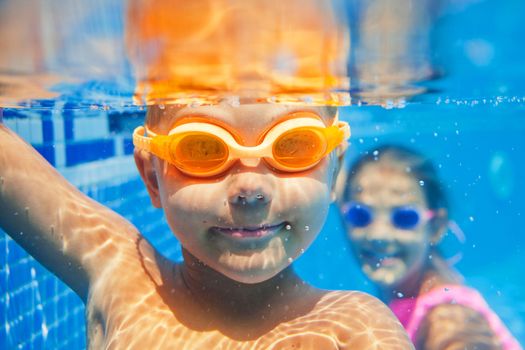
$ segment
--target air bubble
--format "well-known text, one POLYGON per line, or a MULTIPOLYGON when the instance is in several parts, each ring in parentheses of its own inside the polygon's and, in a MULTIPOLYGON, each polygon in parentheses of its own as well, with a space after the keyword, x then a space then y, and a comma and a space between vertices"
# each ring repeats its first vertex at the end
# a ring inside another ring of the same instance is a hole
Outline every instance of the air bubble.
POLYGON ((398 298, 401 298, 405 295, 403 293, 399 292, 396 294, 398 298))
POLYGON ((293 227, 289 224, 288 223, 285 227, 286 230, 291 230, 292 228, 293 227))
POLYGON ((304 231, 309 231, 310 229, 310 228, 307 224, 304 229, 306 230, 304 231))

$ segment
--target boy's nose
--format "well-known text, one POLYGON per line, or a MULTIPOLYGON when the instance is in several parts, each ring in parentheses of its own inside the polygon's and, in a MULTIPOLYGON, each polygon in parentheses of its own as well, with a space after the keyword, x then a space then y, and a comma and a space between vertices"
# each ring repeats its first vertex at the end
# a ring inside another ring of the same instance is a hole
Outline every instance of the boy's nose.
POLYGON ((272 199, 270 194, 260 189, 255 189, 253 190, 241 190, 236 193, 231 194, 229 197, 229 203, 236 206, 242 206, 247 205, 245 206, 265 205, 271 202, 272 199))
POLYGON ((263 174, 249 173, 240 173, 232 176, 228 191, 228 200, 231 205, 238 206, 261 206, 269 204, 272 200, 275 185, 271 178, 263 174))

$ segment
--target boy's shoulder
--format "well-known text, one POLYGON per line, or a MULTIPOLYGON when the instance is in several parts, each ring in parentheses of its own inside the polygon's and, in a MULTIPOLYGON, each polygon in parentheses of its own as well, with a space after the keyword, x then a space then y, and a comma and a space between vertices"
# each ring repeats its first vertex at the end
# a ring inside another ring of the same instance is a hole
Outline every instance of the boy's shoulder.
POLYGON ((385 304, 375 297, 366 293, 357 291, 325 291, 316 306, 324 315, 329 315, 330 319, 337 324, 338 333, 336 336, 346 344, 344 348, 353 349, 365 348, 370 349, 412 349, 413 347, 403 327, 391 311, 385 304))
POLYGON ((369 315, 374 314, 384 314, 393 315, 389 308, 381 301, 375 297, 367 293, 359 291, 349 290, 335 290, 333 291, 323 291, 320 303, 321 304, 328 306, 332 309, 337 309, 352 310, 352 314, 361 314, 361 313, 369 315))

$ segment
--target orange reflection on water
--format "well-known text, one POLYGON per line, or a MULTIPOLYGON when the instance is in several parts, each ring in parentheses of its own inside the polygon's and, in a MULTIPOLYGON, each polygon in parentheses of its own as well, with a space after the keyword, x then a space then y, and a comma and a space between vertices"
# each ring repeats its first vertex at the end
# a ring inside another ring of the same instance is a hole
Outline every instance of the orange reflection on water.
POLYGON ((135 98, 142 103, 153 103, 163 100, 183 103, 195 99, 211 101, 230 95, 254 98, 272 99, 276 101, 306 99, 310 102, 318 101, 330 104, 345 104, 345 95, 333 92, 337 89, 347 89, 349 85, 346 70, 349 42, 348 28, 335 3, 321 0, 202 0, 198 1, 176 0, 131 0, 128 8, 126 30, 126 44, 129 57, 133 65, 137 82, 135 98))

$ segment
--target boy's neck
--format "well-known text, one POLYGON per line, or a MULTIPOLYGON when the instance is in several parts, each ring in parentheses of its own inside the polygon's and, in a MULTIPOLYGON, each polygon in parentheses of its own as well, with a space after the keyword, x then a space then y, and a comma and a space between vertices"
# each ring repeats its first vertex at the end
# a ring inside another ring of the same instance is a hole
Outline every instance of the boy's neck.
POLYGON ((184 262, 180 267, 181 277, 187 290, 197 300, 201 307, 213 309, 220 313, 227 311, 232 315, 252 314, 271 308, 282 301, 288 301, 296 295, 301 295, 313 289, 298 277, 290 267, 268 280, 259 283, 251 284, 242 283, 229 278, 212 269, 184 250, 183 252, 184 262))

